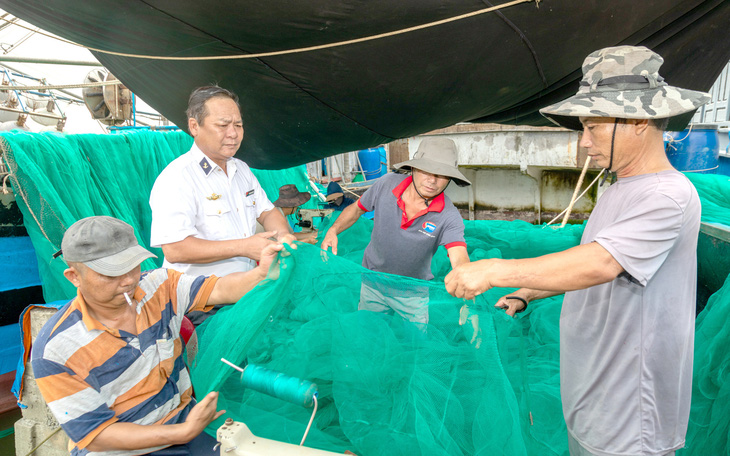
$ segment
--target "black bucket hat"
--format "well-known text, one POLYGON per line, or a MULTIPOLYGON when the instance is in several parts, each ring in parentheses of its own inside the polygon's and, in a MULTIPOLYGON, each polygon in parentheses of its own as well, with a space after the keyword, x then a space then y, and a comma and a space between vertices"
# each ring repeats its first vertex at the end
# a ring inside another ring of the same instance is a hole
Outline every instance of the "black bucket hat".
POLYGON ((300 192, 294 184, 288 184, 280 187, 279 192, 279 198, 273 202, 274 206, 279 207, 297 207, 307 202, 311 198, 311 194, 307 192, 300 192))

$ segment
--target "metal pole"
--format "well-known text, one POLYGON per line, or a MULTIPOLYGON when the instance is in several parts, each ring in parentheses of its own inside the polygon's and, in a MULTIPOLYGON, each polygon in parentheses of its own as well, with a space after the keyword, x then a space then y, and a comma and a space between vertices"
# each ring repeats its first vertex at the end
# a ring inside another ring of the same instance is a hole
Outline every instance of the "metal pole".
MULTIPOLYGON (((62 93, 63 93, 79 100, 83 102, 83 99, 76 94, 64 89, 55 89, 62 93)), ((18 73, 22 73, 22 72, 7 65, 1 65, 4 67, 14 72, 18 73)))
POLYGON ((0 58, 0 62, 10 62, 25 63, 44 64, 65 65, 84 66, 95 66, 100 67, 104 66, 100 62, 69 60, 55 59, 24 57, 2 55, 0 58))
POLYGON ((51 118, 59 120, 67 119, 65 116, 61 116, 41 113, 30 110, 31 111, 25 111, 17 109, 0 106, 0 110, 17 113, 22 114, 37 116, 51 118))

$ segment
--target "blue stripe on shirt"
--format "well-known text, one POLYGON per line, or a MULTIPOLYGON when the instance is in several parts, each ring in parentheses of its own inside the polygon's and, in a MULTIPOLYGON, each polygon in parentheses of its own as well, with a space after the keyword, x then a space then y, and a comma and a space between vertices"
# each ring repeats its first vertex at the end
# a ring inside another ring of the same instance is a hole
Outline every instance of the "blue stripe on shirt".
MULTIPOLYGON (((82 313, 77 309, 70 312, 67 318, 59 324, 59 325, 51 335, 51 337, 61 333, 76 324, 80 321, 82 321, 82 313)), ((67 310, 69 303, 58 311, 53 317, 59 316, 52 321, 51 328, 57 324, 58 320, 67 310)))
POLYGON ((180 336, 178 334, 170 334, 169 328, 172 320, 176 317, 173 306, 171 301, 168 301, 165 305, 161 312, 161 316, 159 320, 141 332, 138 336, 140 344, 140 348, 143 352, 145 350, 150 346, 156 344, 157 340, 162 339, 174 339, 180 336), (165 332, 169 333, 165 336, 165 332))
POLYGON ((105 405, 102 405, 97 408, 61 425, 63 429, 73 441, 77 442, 83 439, 91 432, 99 427, 100 423, 105 422, 114 417, 114 412, 105 405))
POLYGON ((189 296, 189 306, 187 310, 190 311, 191 306, 193 305, 200 289, 207 277, 203 276, 197 276, 190 287, 189 296))
POLYGON ((72 375, 76 375, 74 372, 65 366, 52 361, 50 361, 36 357, 31 362, 33 373, 36 379, 59 374, 66 373, 72 375))
POLYGON ((89 371, 89 375, 84 379, 90 386, 98 391, 108 384, 113 382, 126 372, 129 367, 138 359, 142 356, 140 351, 130 345, 126 345, 119 350, 103 363, 89 371))

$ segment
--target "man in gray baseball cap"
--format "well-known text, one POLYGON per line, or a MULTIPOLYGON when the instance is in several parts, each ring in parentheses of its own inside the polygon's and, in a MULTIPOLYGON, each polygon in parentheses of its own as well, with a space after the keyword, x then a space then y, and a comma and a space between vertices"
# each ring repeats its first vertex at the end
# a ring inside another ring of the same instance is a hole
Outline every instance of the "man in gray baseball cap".
POLYGON ((456 296, 468 299, 493 287, 520 288, 494 304, 513 316, 531 301, 565 292, 560 322, 560 363, 561 395, 571 455, 672 455, 684 445, 690 409, 696 284, 696 249, 700 220, 700 203, 697 193, 687 178, 672 167, 664 153, 663 130, 670 119, 689 114, 709 100, 708 94, 669 86, 657 72, 664 59, 645 47, 620 46, 598 50, 585 58, 579 91, 575 96, 540 111, 553 122, 571 129, 584 129, 580 144, 597 165, 617 174, 617 182, 608 188, 597 203, 584 230, 580 245, 566 251, 531 259, 511 260, 484 260, 456 268, 445 279, 447 290, 456 296))
POLYGON ((173 446, 177 454, 219 454, 211 451, 216 440, 201 431, 224 412, 216 412, 218 392, 211 392, 196 403, 189 374, 182 357, 184 352, 180 334, 181 323, 185 314, 192 311, 210 311, 216 304, 234 303, 267 276, 267 272, 283 245, 273 244, 263 248, 259 265, 254 270, 234 273, 221 277, 189 276, 170 269, 156 269, 142 273, 140 263, 155 256, 139 245, 131 226, 113 217, 97 216, 76 221, 64 234, 61 251, 69 267, 63 273, 78 289, 77 296, 55 314, 42 328, 33 344, 31 360, 37 384, 50 409, 72 442, 71 455, 102 454, 128 455, 157 454, 158 450, 173 446))

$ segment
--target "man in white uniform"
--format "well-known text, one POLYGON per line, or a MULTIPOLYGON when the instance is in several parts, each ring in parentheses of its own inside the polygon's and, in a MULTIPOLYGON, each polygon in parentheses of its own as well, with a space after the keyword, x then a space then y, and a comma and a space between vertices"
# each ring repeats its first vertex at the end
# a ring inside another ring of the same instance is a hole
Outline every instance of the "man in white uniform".
POLYGON ((657 72, 664 59, 645 47, 620 46, 597 51, 586 57, 580 89, 574 97, 541 110, 546 117, 564 127, 583 130, 581 143, 596 164, 617 174, 618 180, 602 195, 588 221, 579 247, 537 258, 516 260, 485 260, 456 267, 445 279, 447 290, 456 296, 468 299, 493 287, 523 287, 498 301, 495 306, 507 309, 509 316, 524 309, 530 301, 566 292, 560 320, 560 362, 561 396, 568 432, 568 442, 571 456, 648 456, 671 455, 684 446, 690 407, 696 286, 696 250, 700 219, 700 204, 697 192, 686 177, 672 168, 664 152, 663 131, 671 117, 692 112, 710 99, 707 94, 668 86, 657 72))
POLYGON ((208 86, 195 89, 190 96, 187 113, 189 131, 195 140, 191 150, 170 163, 157 178, 150 196, 150 204, 152 211, 151 246, 162 248, 165 258, 163 266, 191 275, 222 276, 235 272, 244 272, 254 268, 265 246, 275 244, 271 237, 291 242, 287 222, 280 212, 275 209, 246 163, 234 157, 243 139, 243 129, 238 97, 228 90, 215 86, 208 86), (257 220, 268 231, 255 235, 257 220))

